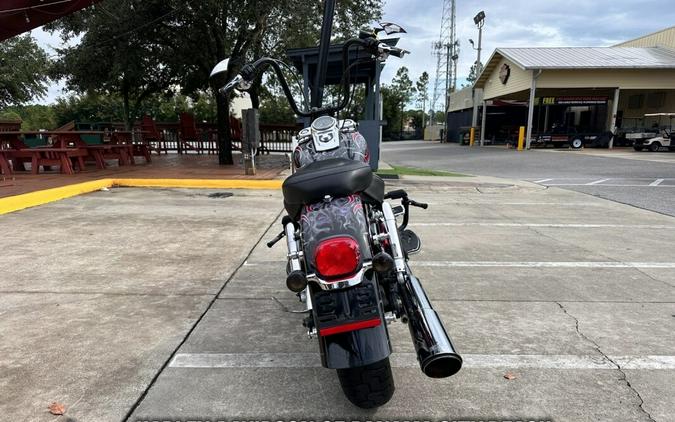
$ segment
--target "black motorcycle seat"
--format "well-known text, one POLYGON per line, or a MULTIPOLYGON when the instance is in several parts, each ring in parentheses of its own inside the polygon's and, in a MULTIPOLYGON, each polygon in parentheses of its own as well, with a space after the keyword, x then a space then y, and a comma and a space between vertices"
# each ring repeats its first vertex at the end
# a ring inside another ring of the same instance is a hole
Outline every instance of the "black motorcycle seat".
POLYGON ((343 158, 338 158, 314 162, 299 170, 284 181, 282 188, 285 202, 289 204, 308 204, 316 202, 322 199, 327 195, 334 197, 340 197, 363 191, 369 186, 373 176, 370 166, 365 163, 343 158))
POLYGON ((384 184, 381 178, 375 175, 368 164, 343 158, 335 158, 312 163, 299 170, 285 180, 282 187, 285 205, 290 215, 295 215, 302 206, 320 201, 327 195, 334 197, 341 197, 364 192, 369 199, 379 202, 383 201, 384 191, 384 184))

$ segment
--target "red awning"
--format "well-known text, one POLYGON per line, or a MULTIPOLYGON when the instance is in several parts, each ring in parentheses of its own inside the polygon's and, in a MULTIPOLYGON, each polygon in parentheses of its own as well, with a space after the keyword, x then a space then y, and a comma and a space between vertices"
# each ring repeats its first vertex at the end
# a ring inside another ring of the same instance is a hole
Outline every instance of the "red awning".
POLYGON ((0 41, 10 38, 14 36, 38 27, 96 3, 101 0, 2 0, 0 3, 0 41))

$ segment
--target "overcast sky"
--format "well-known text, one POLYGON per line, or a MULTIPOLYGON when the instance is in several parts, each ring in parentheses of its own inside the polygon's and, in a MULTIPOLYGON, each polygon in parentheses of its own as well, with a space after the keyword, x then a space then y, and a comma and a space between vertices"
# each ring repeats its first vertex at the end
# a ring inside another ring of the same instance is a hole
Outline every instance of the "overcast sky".
MULTIPOLYGON (((476 59, 476 53, 469 44, 468 38, 477 39, 478 31, 473 22, 473 16, 482 9, 487 15, 483 32, 483 59, 484 64, 496 47, 571 46, 607 46, 675 25, 675 8, 672 0, 537 0, 468 1, 457 0, 457 38, 461 41, 458 68, 458 87, 462 84, 472 64, 476 59)), ((383 83, 389 82, 400 65, 409 67, 411 79, 416 80, 424 70, 429 73, 433 84, 436 68, 436 61, 431 52, 432 43, 439 39, 443 0, 385 0, 383 20, 398 23, 407 30, 409 34, 403 34, 398 45, 413 52, 402 60, 390 58, 383 74, 383 83)), ((44 47, 59 45, 60 39, 35 29, 32 33, 44 47)), ((54 85, 44 102, 51 102, 59 95, 62 87, 54 85)))

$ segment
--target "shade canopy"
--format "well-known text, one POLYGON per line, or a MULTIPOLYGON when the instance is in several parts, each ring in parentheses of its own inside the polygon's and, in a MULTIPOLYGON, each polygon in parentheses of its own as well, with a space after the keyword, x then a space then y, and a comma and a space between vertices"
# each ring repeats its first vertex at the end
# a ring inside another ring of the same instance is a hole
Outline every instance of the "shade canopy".
POLYGON ((2 0, 0 3, 0 41, 2 41, 35 28, 46 24, 96 3, 101 0, 2 0))
MULTIPOLYGON (((295 48, 287 50, 287 56, 298 71, 308 78, 310 85, 315 81, 319 54, 318 47, 313 47, 309 48, 295 48), (307 65, 307 69, 303 68, 307 65)), ((326 85, 335 85, 340 84, 343 75, 342 52, 342 48, 343 44, 332 44, 329 49, 328 64, 326 75, 326 85)), ((367 62, 356 66, 350 72, 350 81, 353 83, 367 83, 376 77, 376 66, 384 67, 384 64, 373 60, 368 60, 367 62)), ((348 58, 350 64, 355 62, 358 59, 368 59, 372 56, 362 49, 353 48, 350 51, 348 58)), ((380 40, 385 43, 391 46, 396 46, 399 38, 380 40)))

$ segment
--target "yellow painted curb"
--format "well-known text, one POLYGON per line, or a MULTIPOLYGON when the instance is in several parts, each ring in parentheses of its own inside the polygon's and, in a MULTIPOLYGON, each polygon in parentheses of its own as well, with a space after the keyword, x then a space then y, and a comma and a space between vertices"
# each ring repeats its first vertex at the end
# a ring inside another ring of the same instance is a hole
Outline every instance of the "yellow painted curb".
POLYGON ((112 186, 112 179, 101 179, 98 180, 80 183, 54 188, 27 193, 3 198, 0 198, 0 215, 32 207, 91 192, 112 186))
POLYGON ((218 189, 280 189, 283 181, 279 180, 211 179, 118 179, 106 178, 93 181, 85 182, 8 197, 0 198, 0 215, 53 202, 60 200, 114 186, 133 187, 193 188, 218 189))
POLYGON ((282 180, 257 180, 235 179, 139 179, 113 179, 113 185, 117 186, 132 187, 153 187, 176 188, 209 188, 232 189, 280 189, 283 182, 282 180))

